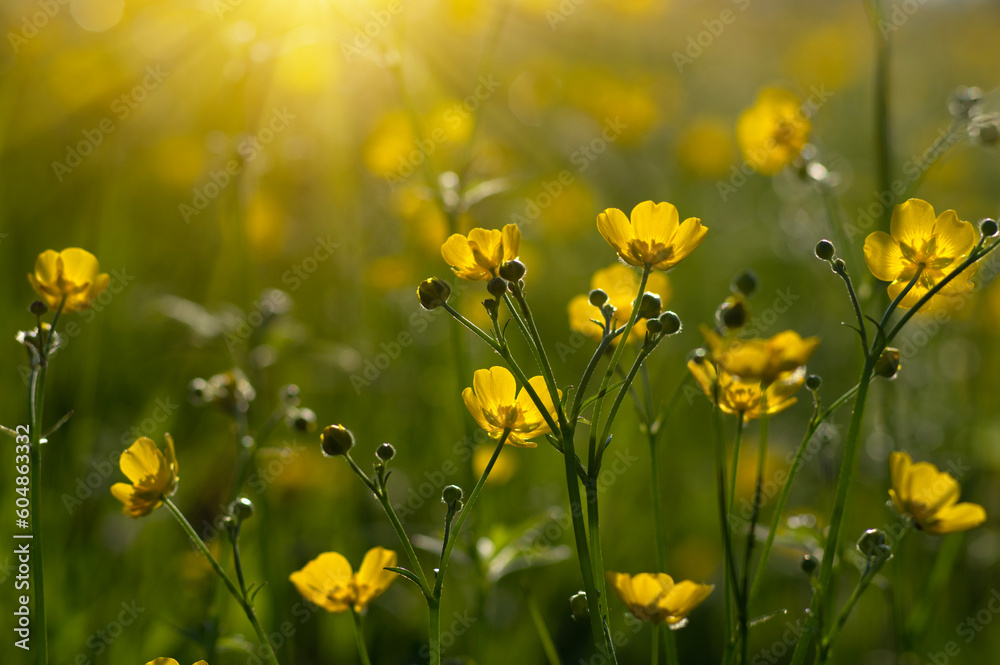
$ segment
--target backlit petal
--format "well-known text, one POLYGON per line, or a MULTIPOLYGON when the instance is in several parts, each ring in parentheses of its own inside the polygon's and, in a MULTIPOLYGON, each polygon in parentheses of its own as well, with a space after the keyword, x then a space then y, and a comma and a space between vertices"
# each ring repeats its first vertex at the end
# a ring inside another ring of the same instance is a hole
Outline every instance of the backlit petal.
POLYGON ((868 236, 864 245, 864 252, 867 265, 874 276, 881 280, 891 282, 897 279, 904 269, 902 253, 896 241, 889 235, 880 231, 876 231, 868 236))

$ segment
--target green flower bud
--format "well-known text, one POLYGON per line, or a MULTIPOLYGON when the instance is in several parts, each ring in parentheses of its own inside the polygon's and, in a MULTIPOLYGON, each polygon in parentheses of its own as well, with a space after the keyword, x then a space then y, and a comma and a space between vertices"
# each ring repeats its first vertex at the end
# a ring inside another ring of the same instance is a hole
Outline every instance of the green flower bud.
POLYGON ((606 292, 600 289, 594 289, 589 294, 589 300, 590 304, 596 307, 601 307, 608 302, 609 298, 606 292))
POLYGON ((758 279, 754 272, 750 270, 746 270, 735 277, 730 286, 732 292, 741 294, 748 297, 752 295, 756 292, 758 285, 758 279))
POLYGON ((498 301, 492 298, 490 298, 481 302, 486 310, 488 315, 492 318, 496 316, 498 311, 498 301))
POLYGON ((890 549, 887 543, 886 536, 884 532, 878 529, 868 529, 857 542, 856 549, 867 558, 879 558, 885 555, 890 549))
POLYGON ((882 353, 876 362, 874 368, 876 375, 890 380, 896 377, 901 366, 901 357, 900 350, 892 347, 888 347, 882 353))
POLYGON ((998 226, 997 221, 986 218, 980 224, 980 231, 983 237, 994 237, 998 232, 998 226))
POLYGON ((341 425, 330 425, 325 428, 321 436, 321 443, 323 454, 329 457, 345 455, 353 448, 355 441, 353 433, 349 430, 341 425))
POLYGON ((646 326, 647 331, 651 334, 658 334, 663 331, 663 326, 659 319, 657 318, 648 320, 646 326))
POLYGON ((463 489, 456 485, 450 485, 445 487, 442 493, 442 501, 450 507, 454 506, 460 502, 461 502, 464 497, 463 489))
POLYGON ((682 327, 682 323, 678 315, 672 311, 666 311, 659 316, 659 320, 662 325, 662 332, 666 335, 672 335, 681 331, 682 327))
POLYGON ((432 310, 442 306, 448 301, 451 293, 451 288, 449 284, 440 278, 433 277, 423 281, 418 287, 417 293, 421 306, 425 309, 432 310))
POLYGON ((396 453, 395 449, 391 444, 386 442, 381 444, 376 450, 376 456, 381 460, 387 462, 393 459, 396 453))
POLYGON ((228 510, 230 514, 237 522, 241 522, 253 516, 255 508, 252 502, 248 499, 244 497, 240 497, 230 504, 228 510))
POLYGON ((638 314, 640 318, 652 319, 658 317, 661 312, 661 300, 658 295, 650 292, 645 292, 640 301, 638 314))
POLYGON ((821 387, 822 383, 822 379, 819 375, 811 374, 806 377, 805 384, 806 388, 812 391, 816 391, 821 387))
POLYGON ((570 606, 572 618, 577 621, 585 621, 589 620, 590 614, 588 602, 585 591, 581 591, 570 597, 570 606))
POLYGON ((746 322, 749 316, 749 309, 741 295, 735 295, 726 299, 719 308, 716 313, 717 321, 723 325, 726 329, 735 330, 741 328, 746 322))
POLYGON ((830 261, 833 257, 835 253, 835 247, 832 242, 824 239, 818 242, 815 248, 815 254, 817 258, 826 261, 830 261))
POLYGON ((497 277, 490 280, 487 285, 488 292, 493 296, 498 299, 506 293, 508 289, 508 283, 503 278, 497 277))
POLYGON ((31 303, 29 307, 29 312, 33 315, 37 317, 43 316, 47 313, 48 309, 47 305, 44 302, 36 300, 31 303))
POLYGON ((819 567, 820 563, 818 558, 810 554, 805 554, 800 561, 800 567, 807 575, 811 575, 819 567))
POLYGON ((500 267, 498 272, 502 279, 512 282, 516 282, 523 278, 526 273, 526 266, 517 259, 504 262, 500 267))

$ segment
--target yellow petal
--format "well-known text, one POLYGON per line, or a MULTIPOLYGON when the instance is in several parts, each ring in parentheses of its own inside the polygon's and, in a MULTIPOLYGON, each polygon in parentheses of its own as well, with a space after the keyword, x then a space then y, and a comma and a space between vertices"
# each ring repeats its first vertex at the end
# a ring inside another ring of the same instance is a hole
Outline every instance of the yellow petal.
POLYGON ((629 243, 634 236, 633 231, 628 219, 621 210, 614 208, 609 208, 597 216, 597 228, 606 241, 611 245, 622 259, 634 265, 640 265, 628 255, 629 243))
POLYGON ((495 366, 487 370, 477 370, 474 374, 473 387, 476 395, 484 411, 497 412, 501 406, 509 406, 515 404, 516 392, 516 382, 512 374, 505 367, 495 366))
POLYGON ((127 449, 123 452, 120 458, 120 466, 123 473, 136 485, 144 485, 154 482, 166 465, 163 455, 157 448, 153 441, 145 437, 140 437, 127 449))
POLYGON ((308 563, 302 569, 291 574, 289 578, 299 591, 302 596, 314 604, 323 607, 331 612, 342 612, 350 609, 354 599, 350 586, 353 571, 347 559, 335 551, 322 554, 308 563))
MULTIPOLYGON (((172 658, 160 657, 146 663, 146 665, 179 665, 178 661, 172 658)), ((195 665, 199 665, 196 662, 195 665)))
POLYGON ((876 231, 868 236, 864 245, 864 252, 867 265, 874 276, 878 279, 890 282, 895 281, 904 270, 903 256, 898 244, 892 237, 882 231, 876 231))
POLYGON ((938 513, 936 522, 924 528, 929 533, 940 535, 958 532, 974 528, 984 523, 987 518, 986 511, 982 506, 972 503, 959 503, 943 510, 938 513))
POLYGON ((932 235, 936 219, 933 207, 928 203, 919 199, 911 199, 895 207, 892 215, 890 225, 891 236, 897 241, 918 249, 932 235))
POLYGON ((495 429, 486 419, 472 388, 468 387, 464 389, 462 394, 463 400, 469 412, 480 427, 490 432, 495 429))
POLYGON ((651 201, 645 201, 638 204, 633 208, 630 218, 634 238, 652 243, 671 244, 673 236, 677 231, 679 223, 679 217, 676 207, 666 202, 655 204, 651 201))
POLYGON ((77 285, 92 284, 97 277, 99 270, 98 261, 94 255, 80 248, 68 248, 59 253, 63 263, 63 275, 66 280, 77 285))
POLYGON ((705 585, 686 580, 677 584, 659 600, 659 604, 672 618, 681 619, 685 617, 708 597, 714 588, 712 585, 705 585))
POLYGON ((957 257, 967 255, 976 244, 976 234, 971 223, 959 220, 957 213, 953 210, 946 210, 937 217, 934 226, 934 233, 937 240, 937 255, 944 257, 957 257))
POLYGON ((388 567, 395 567, 397 563, 397 557, 396 552, 379 547, 375 547, 367 552, 356 577, 359 594, 355 602, 355 611, 360 611, 373 600, 384 592, 395 581, 397 574, 384 569, 388 567))
POLYGON ((59 274, 59 263, 60 253, 53 250, 46 250, 39 255, 36 259, 34 271, 34 275, 38 282, 44 285, 52 285, 57 281, 59 274))
POLYGON ((707 228, 703 226, 699 218, 687 218, 679 227, 673 239, 673 251, 665 266, 660 269, 666 269, 675 265, 692 253, 703 241, 707 233, 707 228))
POLYGON ((895 492, 890 492, 893 498, 897 511, 901 512, 907 512, 902 504, 908 503, 909 498, 904 488, 908 486, 907 480, 912 463, 912 459, 908 453, 901 451, 893 451, 890 455, 889 459, 890 469, 890 483, 895 492))
POLYGON ((519 255, 519 247, 521 235, 518 225, 512 224, 508 224, 503 227, 502 232, 502 240, 504 251, 503 261, 516 259, 519 255))
MULTIPOLYGON (((531 426, 531 436, 525 438, 533 438, 548 433, 550 429, 541 411, 537 406, 526 389, 522 388, 516 400, 522 411, 524 421, 531 426)), ((545 407, 547 412, 552 415, 555 411, 555 407, 545 380, 541 375, 529 379, 529 384, 545 407)), ((522 434, 529 433, 522 430, 522 434)))

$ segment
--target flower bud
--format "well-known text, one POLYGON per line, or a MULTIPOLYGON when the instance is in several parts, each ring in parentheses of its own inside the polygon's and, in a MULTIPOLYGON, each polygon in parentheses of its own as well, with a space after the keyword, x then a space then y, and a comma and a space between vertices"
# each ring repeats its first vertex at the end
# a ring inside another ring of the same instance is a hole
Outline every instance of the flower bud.
POLYGON ((450 485, 445 487, 442 493, 442 501, 450 507, 456 506, 464 497, 463 489, 456 485, 450 485))
POLYGON ((449 284, 440 278, 433 277, 423 281, 418 287, 417 293, 421 306, 425 309, 432 310, 442 306, 447 302, 451 292, 451 288, 449 284))
POLYGON ((826 261, 830 261, 833 257, 835 253, 835 247, 831 241, 823 239, 818 242, 815 248, 815 254, 817 258, 826 261))
POLYGON ((486 310, 488 315, 492 318, 496 316, 498 312, 498 301, 492 298, 489 298, 481 302, 486 310))
POLYGON ((976 117, 970 128, 969 132, 973 140, 985 147, 993 147, 1000 143, 1000 114, 983 114, 976 117))
POLYGON ((811 374, 806 377, 805 384, 806 388, 811 391, 816 391, 821 387, 822 383, 822 379, 819 375, 811 374))
POLYGON ((857 542, 856 549, 867 558, 879 558, 885 555, 890 549, 887 543, 885 533, 878 529, 868 529, 857 542))
POLYGON ((376 450, 376 456, 381 460, 386 462, 392 460, 396 453, 395 448, 391 444, 386 442, 381 444, 376 450))
POLYGON ((820 562, 818 558, 810 554, 805 554, 800 561, 800 567, 807 575, 811 575, 819 566, 820 562))
POLYGON ((31 303, 29 307, 29 312, 33 315, 37 317, 43 316, 47 313, 48 309, 47 305, 44 302, 36 300, 31 303))
POLYGON ((588 602, 585 591, 580 591, 569 598, 572 618, 577 621, 585 621, 589 620, 590 614, 588 602))
POLYGON ((498 299, 506 293, 508 289, 508 283, 503 278, 497 277, 490 280, 487 285, 487 291, 493 296, 498 299))
POLYGON ((518 260, 515 259, 504 262, 500 267, 498 272, 502 279, 512 282, 516 282, 523 278, 526 273, 526 266, 518 260))
POLYGON ((589 294, 589 300, 590 304, 596 307, 601 307, 610 300, 608 294, 600 289, 594 289, 589 294))
POLYGON ((229 506, 228 511, 233 518, 238 522, 241 522, 253 516, 255 508, 252 502, 248 499, 244 497, 240 497, 234 501, 229 506))
POLYGON ((342 455, 346 455, 353 447, 355 443, 354 435, 351 431, 341 425, 330 425, 325 428, 321 436, 321 443, 323 454, 329 457, 342 455))
POLYGON ((901 357, 900 350, 892 347, 887 347, 882 353, 876 362, 874 368, 875 374, 879 376, 890 380, 896 377, 901 366, 901 357))
POLYGON ((752 295, 757 290, 758 284, 758 279, 754 272, 750 270, 746 270, 736 276, 733 280, 730 286, 732 292, 741 294, 748 297, 752 295))
POLYGON ((658 318, 654 319, 649 319, 646 324, 647 331, 651 334, 658 334, 662 332, 663 328, 662 324, 658 318))
POLYGON ((994 237, 998 232, 998 226, 997 221, 986 218, 980 224, 980 231, 983 237, 994 237))
POLYGON ((661 312, 661 300, 659 295, 649 292, 643 294, 639 304, 638 316, 641 318, 652 319, 658 317, 661 312))
POLYGON ((672 335, 681 331, 682 323, 678 315, 672 311, 666 311, 659 316, 659 320, 662 325, 662 332, 666 335, 672 335))
POLYGON ((735 330, 741 328, 747 321, 749 314, 749 309, 741 295, 735 295, 726 299, 719 308, 716 313, 717 320, 726 328, 730 330, 735 330))

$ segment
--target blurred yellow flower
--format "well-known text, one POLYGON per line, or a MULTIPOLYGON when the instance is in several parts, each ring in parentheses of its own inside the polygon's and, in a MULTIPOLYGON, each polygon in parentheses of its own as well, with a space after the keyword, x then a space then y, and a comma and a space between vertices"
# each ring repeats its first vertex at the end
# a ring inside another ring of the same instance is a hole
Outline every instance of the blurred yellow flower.
MULTIPOLYGON (((505 443, 519 447, 536 447, 532 440, 551 431, 543 415, 524 388, 518 392, 514 376, 505 367, 495 366, 487 370, 482 368, 474 373, 473 386, 465 389, 462 396, 467 408, 480 427, 487 431, 494 440, 499 440, 504 430, 511 430, 505 443)), ((543 377, 537 376, 529 379, 529 383, 542 401, 550 415, 555 419, 555 408, 543 377)))
MULTIPOLYGON (((607 268, 596 271, 591 280, 591 289, 602 289, 609 297, 608 301, 615 309, 613 324, 619 328, 628 322, 639 285, 639 278, 635 270, 620 264, 616 264, 607 268)), ((568 309, 571 328, 598 341, 602 338, 602 331, 592 320, 603 320, 600 309, 591 304, 587 295, 578 295, 571 300, 568 309)), ((647 280, 646 290, 659 296, 663 305, 670 299, 671 291, 667 276, 661 273, 652 273, 647 280)), ((646 319, 637 319, 627 341, 641 341, 645 338, 646 328, 646 319)), ((619 335, 612 343, 616 344, 621 339, 619 335)))
POLYGON ((754 381, 769 385, 777 381, 785 374, 805 365, 820 341, 818 337, 802 338, 797 332, 789 330, 779 333, 768 339, 754 338, 750 339, 724 338, 707 327, 702 325, 701 330, 707 342, 712 360, 722 371, 745 381, 754 381))
POLYGON ((754 105, 742 111, 737 123, 737 139, 744 158, 755 170, 764 175, 775 175, 796 157, 807 142, 812 123, 803 113, 801 100, 793 93, 784 89, 770 87, 761 90, 754 105))
POLYGON ((670 575, 662 574, 641 573, 634 576, 624 573, 607 571, 604 578, 633 615, 640 620, 680 627, 690 612, 705 600, 715 587, 686 580, 675 584, 670 575))
MULTIPOLYGON (((487 484, 501 485, 509 481, 513 476, 517 468, 517 461, 509 454, 505 454, 498 457, 487 479, 487 484)), ((492 458, 495 449, 489 446, 480 446, 474 451, 473 462, 474 470, 477 476, 481 476, 492 458)))
POLYGON ((646 77, 630 80, 623 79, 618 72, 598 67, 584 67, 573 73, 570 78, 569 100, 588 114, 595 121, 614 128, 614 141, 626 145, 637 143, 645 138, 663 119, 663 115, 671 115, 682 90, 681 86, 675 85, 670 75, 661 71, 654 82, 646 77), (652 90, 669 88, 662 102, 654 97, 652 90))
MULTIPOLYGON (((977 242, 976 234, 971 223, 959 220, 954 210, 949 210, 936 217, 932 205, 920 199, 911 199, 895 207, 891 218, 890 235, 878 230, 867 237, 864 247, 866 262, 873 275, 880 280, 891 282, 888 288, 889 296, 895 299, 920 270, 920 278, 900 303, 900 307, 911 308, 923 296, 966 258, 977 242)), ((975 286, 969 281, 976 268, 974 263, 945 286, 931 301, 931 306, 944 305, 947 296, 965 294, 975 286)))
POLYGON ((629 219, 620 209, 609 208, 597 216, 597 227, 603 237, 617 252, 619 257, 630 265, 642 267, 648 264, 655 270, 670 270, 702 243, 707 231, 698 218, 689 218, 680 223, 677 209, 670 203, 655 204, 651 201, 646 201, 634 206, 629 219))
POLYGON ((396 552, 376 546, 367 552, 357 573, 353 573, 351 565, 344 556, 336 552, 323 553, 305 565, 302 569, 291 574, 289 578, 304 598, 330 612, 337 613, 348 611, 361 612, 376 598, 385 592, 395 579, 396 574, 384 568, 397 566, 396 552))
POLYGON ((918 528, 932 534, 941 535, 967 530, 978 526, 985 522, 987 517, 984 507, 973 503, 957 503, 961 489, 957 481, 948 473, 939 471, 935 465, 927 462, 913 463, 909 453, 896 451, 890 454, 890 465, 891 487, 889 494, 896 509, 900 514, 912 516, 918 528))
POLYGON ((120 468, 132 483, 116 483, 111 488, 112 495, 124 504, 123 513, 135 518, 147 515, 160 506, 164 498, 171 496, 175 492, 178 481, 178 470, 173 440, 170 434, 165 434, 165 452, 161 452, 152 440, 145 437, 138 438, 120 457, 120 468))
POLYGON ((715 178, 726 174, 733 164, 734 150, 735 146, 731 129, 729 125, 716 118, 701 118, 692 122, 682 129, 678 138, 676 149, 679 163, 693 175, 703 178, 715 178))
POLYGON ((488 280, 494 277, 503 262, 517 258, 520 244, 520 230, 515 224, 507 224, 500 230, 490 230, 479 228, 472 229, 467 237, 456 233, 449 237, 441 247, 442 257, 453 269, 459 277, 468 280, 488 280))
MULTIPOLYGON (((179 665, 178 661, 172 658, 160 657, 146 663, 146 665, 179 665)), ((208 665, 205 660, 200 660, 192 664, 195 665, 208 665)))
POLYGON ((718 406, 721 411, 731 414, 742 414, 747 419, 759 418, 764 412, 763 408, 766 404, 766 415, 772 415, 784 410, 798 401, 794 395, 804 384, 806 372, 804 366, 782 374, 762 391, 761 382, 744 380, 733 376, 725 371, 717 372, 716 368, 709 360, 689 360, 688 368, 707 397, 714 402, 716 393, 716 381, 718 381, 718 406))
POLYGON ((46 250, 37 257, 33 274, 28 274, 28 280, 35 291, 51 310, 57 308, 65 297, 64 311, 81 311, 89 308, 93 300, 99 296, 108 286, 110 279, 108 274, 99 272, 99 263, 94 255, 80 248, 69 248, 59 252, 52 250, 46 250))

